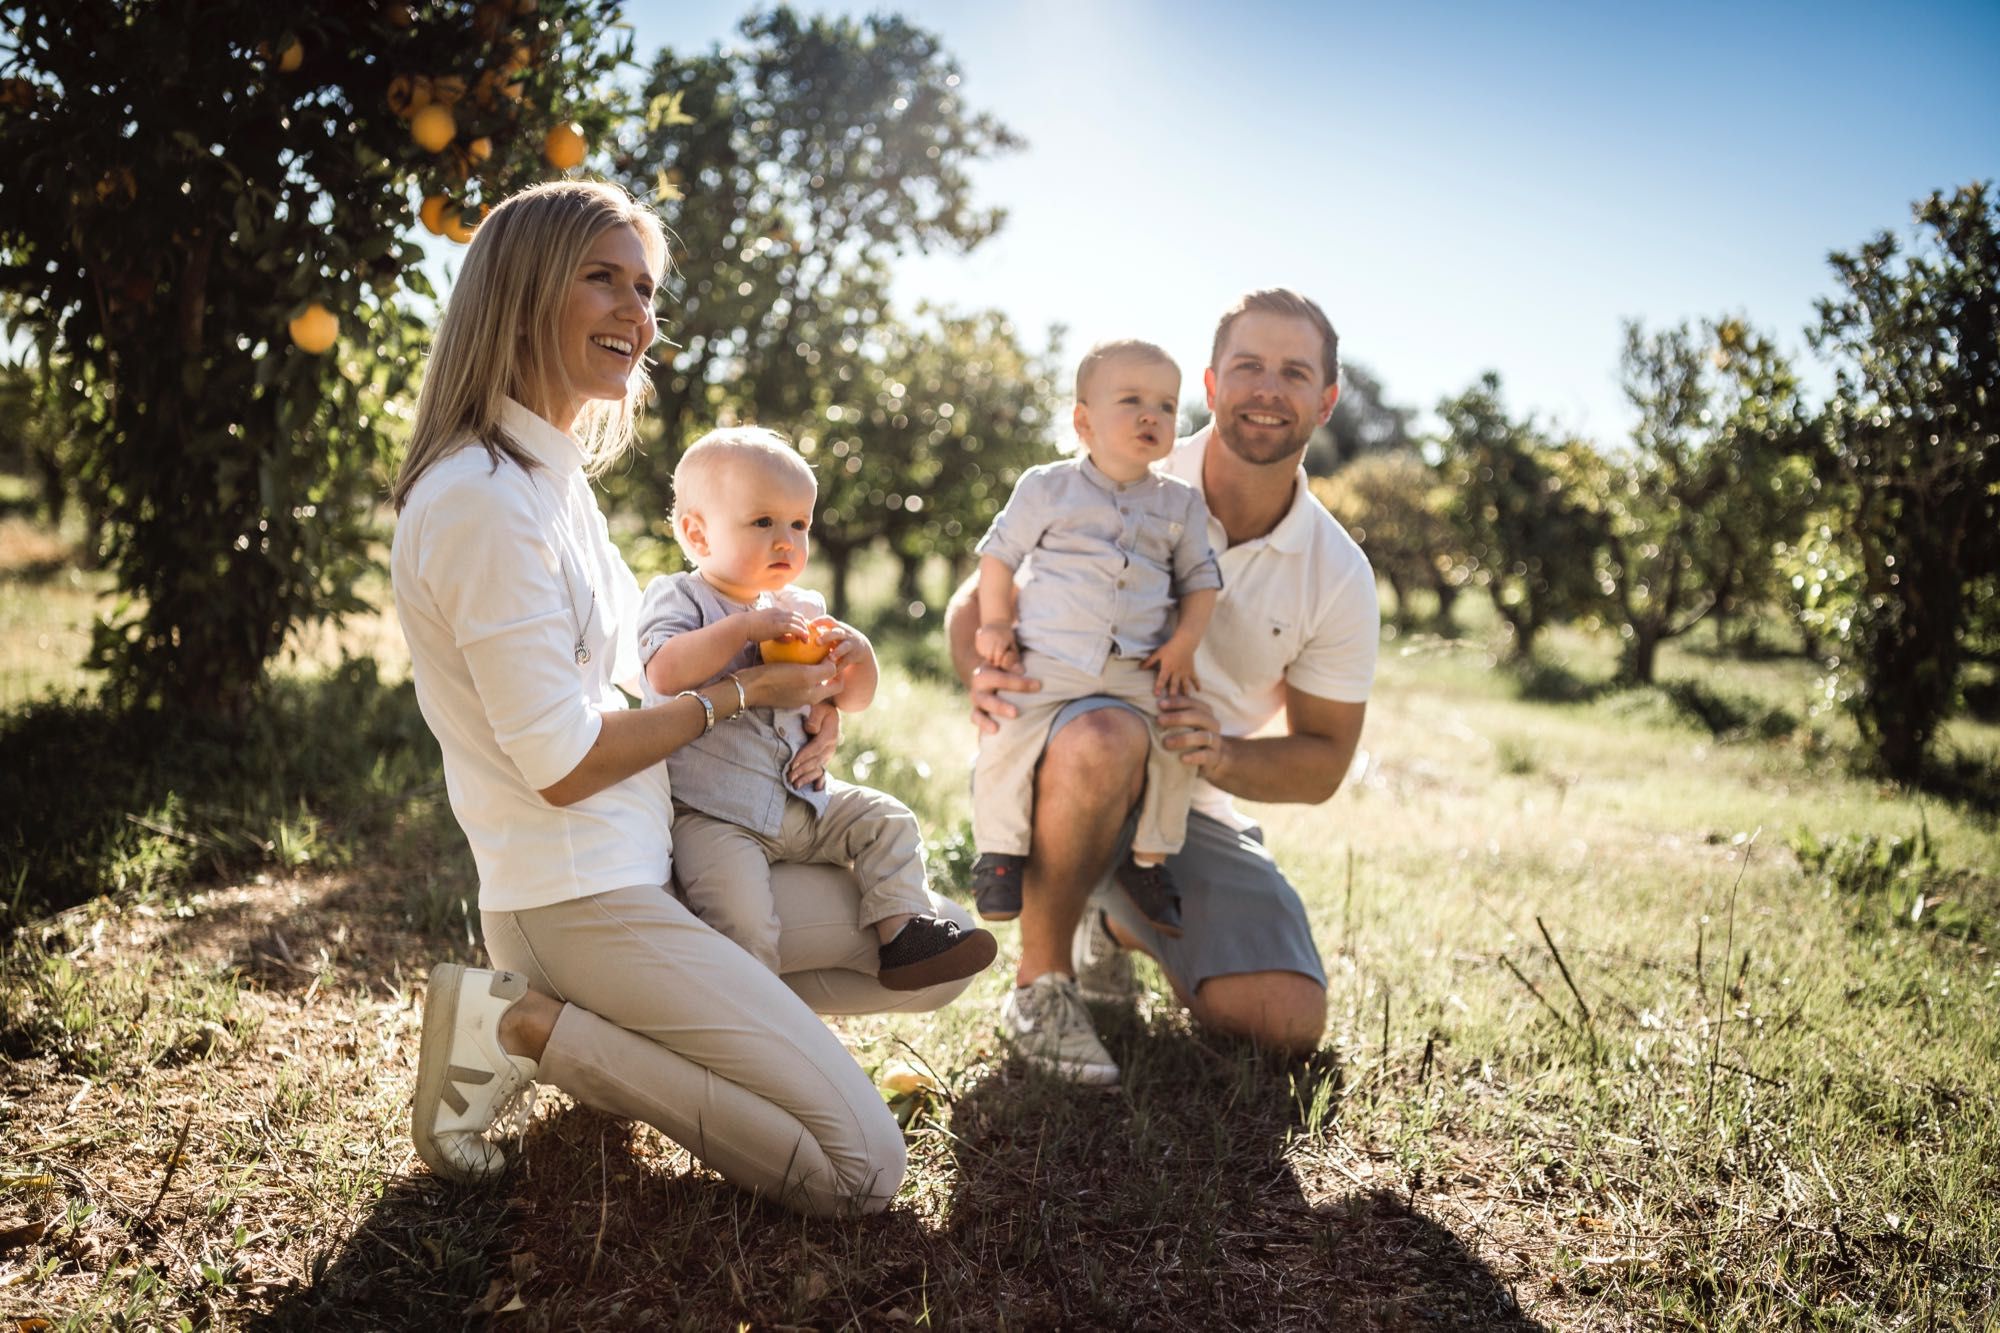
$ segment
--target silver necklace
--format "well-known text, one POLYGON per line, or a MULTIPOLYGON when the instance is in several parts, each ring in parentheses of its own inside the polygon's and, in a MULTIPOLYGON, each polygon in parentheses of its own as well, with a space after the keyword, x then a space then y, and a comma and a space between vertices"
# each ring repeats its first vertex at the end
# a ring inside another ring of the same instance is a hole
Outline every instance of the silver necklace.
MULTIPOLYGON (((593 658, 587 643, 587 633, 595 614, 595 587, 586 574, 584 579, 589 595, 588 613, 580 614, 577 607, 567 557, 567 549, 573 540, 573 530, 568 523, 566 513, 559 521, 553 512, 545 508, 544 512, 558 531, 557 549, 558 561, 577 636, 573 648, 573 657, 579 668, 588 665, 593 658)), ((536 487, 538 501, 544 499, 536 487)))

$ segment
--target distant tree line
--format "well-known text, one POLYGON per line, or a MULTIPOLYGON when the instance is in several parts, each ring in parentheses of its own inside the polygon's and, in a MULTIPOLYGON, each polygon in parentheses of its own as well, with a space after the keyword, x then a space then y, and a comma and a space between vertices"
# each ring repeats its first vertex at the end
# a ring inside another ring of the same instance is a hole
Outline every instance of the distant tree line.
POLYGON ((1656 330, 1627 325, 1621 363, 1624 392, 1639 417, 1629 439, 1597 445, 1508 410, 1495 372, 1437 406, 1442 428, 1420 446, 1365 454, 1315 488, 1357 533, 1394 597, 1394 618, 1412 623, 1414 593, 1431 593, 1433 614, 1448 621, 1459 590, 1483 590, 1508 629, 1511 654, 1526 659, 1549 624, 1587 618, 1616 628, 1625 680, 1651 683, 1659 646, 1707 619, 1725 644, 1756 634, 1754 612, 1777 609, 1825 666, 1828 697, 1851 710, 1870 751, 1889 775, 1912 780, 1924 770, 1939 727, 1958 704, 1966 661, 1997 659, 2000 619, 2000 218, 1989 184, 1975 184, 1916 204, 1917 233, 1908 246, 1888 232, 1830 260, 1839 291, 1820 301, 1809 342, 1833 367, 1833 394, 1817 408, 1803 399, 1795 372, 1768 336, 1733 316, 1656 330))
MULTIPOLYGON (((893 553, 909 600, 927 560, 963 563, 1020 472, 1055 449, 1059 330, 1034 344, 997 311, 897 310, 888 297, 893 264, 914 252, 975 249, 1005 222, 973 197, 968 168, 1021 145, 1004 124, 962 102, 958 66, 934 36, 896 16, 806 17, 782 6, 746 18, 734 45, 654 56, 635 93, 610 77, 630 56, 616 0, 367 1, 292 15, 244 0, 43 6, 0 0, 0 146, 9 165, 0 201, 0 325, 28 354, 0 376, 0 459, 37 478, 51 512, 75 504, 122 595, 93 649, 114 701, 239 718, 297 625, 351 608, 383 528, 380 498, 406 418, 431 300, 409 224, 465 240, 486 201, 584 159, 660 207, 677 235, 654 379, 658 401, 637 460, 607 481, 614 499, 664 537, 672 467, 692 437, 717 422, 756 421, 790 433, 821 480, 820 549, 842 612, 855 558, 872 547, 893 553)), ((1769 336, 1735 317, 1625 334, 1622 378, 1640 420, 1629 441, 1585 442, 1509 408, 1497 373, 1438 404, 1442 429, 1423 439, 1366 366, 1349 365, 1338 410, 1306 454, 1315 485, 1363 539, 1405 623, 1424 597, 1440 618, 1483 589, 1524 658, 1548 625, 1587 617, 1616 627, 1629 680, 1651 681, 1659 646, 1708 619, 1725 639, 1746 640, 1771 606, 1797 626, 1888 772, 1913 777, 1959 695, 1963 663, 2000 654, 2000 446, 1995 443, 1995 209, 1986 185, 1922 201, 1910 248, 1888 233, 1831 260, 1839 286, 1808 333, 1836 377, 1830 401, 1812 406, 1769 336)))

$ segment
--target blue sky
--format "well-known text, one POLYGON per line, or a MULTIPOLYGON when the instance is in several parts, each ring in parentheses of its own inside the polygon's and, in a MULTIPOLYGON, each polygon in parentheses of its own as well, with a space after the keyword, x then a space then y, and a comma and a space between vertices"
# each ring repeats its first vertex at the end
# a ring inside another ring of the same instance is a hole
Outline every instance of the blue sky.
MULTIPOLYGON (((1128 0, 906 0, 894 8, 939 34, 964 71, 963 96, 1027 138, 1029 148, 974 172, 982 200, 1009 208, 1006 230, 972 255, 914 258, 898 272, 897 299, 1006 309, 1032 338, 1050 322, 1068 325, 1067 362, 1101 336, 1151 337, 1180 358, 1193 397, 1216 314, 1241 290, 1274 283, 1298 287, 1327 307, 1350 358, 1371 366, 1395 399, 1426 410, 1489 367, 1502 372, 1511 404, 1611 441, 1630 421, 1615 380, 1622 318, 1659 324, 1725 313, 1745 315, 1808 361, 1802 330, 1831 283, 1824 256, 1887 228, 1908 233, 1910 202, 1933 190, 2000 174, 2000 4, 1794 5, 1287 5, 1244 0, 1226 6, 1128 0)), ((629 0, 639 53, 731 42, 745 5, 704 0, 629 0)))

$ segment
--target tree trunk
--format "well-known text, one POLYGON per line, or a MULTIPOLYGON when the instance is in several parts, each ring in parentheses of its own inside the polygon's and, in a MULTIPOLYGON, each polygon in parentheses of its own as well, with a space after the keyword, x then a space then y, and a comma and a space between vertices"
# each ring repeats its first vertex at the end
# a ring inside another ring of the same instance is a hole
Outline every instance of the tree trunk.
POLYGON ((1649 685, 1654 683, 1657 652, 1660 640, 1660 625, 1648 622, 1632 624, 1633 637, 1626 642, 1623 655, 1623 675, 1627 681, 1634 684, 1649 685))
POLYGON ((852 547, 824 545, 823 549, 830 571, 831 585, 829 601, 829 613, 836 619, 844 621, 848 620, 848 581, 851 568, 853 552, 852 547))

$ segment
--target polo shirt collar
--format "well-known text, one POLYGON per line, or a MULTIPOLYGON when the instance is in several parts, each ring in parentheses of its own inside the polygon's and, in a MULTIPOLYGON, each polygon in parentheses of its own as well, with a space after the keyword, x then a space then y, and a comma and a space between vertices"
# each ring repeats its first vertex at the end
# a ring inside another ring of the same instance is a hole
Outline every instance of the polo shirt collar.
POLYGON ((509 396, 501 404, 500 425, 516 443, 538 462, 560 475, 582 470, 583 455, 572 438, 542 417, 509 396))
MULTIPOLYGON (((1271 531, 1258 540, 1276 550, 1301 554, 1308 550, 1314 526, 1313 510, 1318 506, 1310 494, 1308 477, 1302 466, 1296 468, 1294 491, 1290 508, 1271 531)), ((1212 422, 1190 437, 1190 447, 1193 454, 1192 481, 1206 502, 1205 479, 1205 454, 1214 437, 1214 427, 1212 422)))

